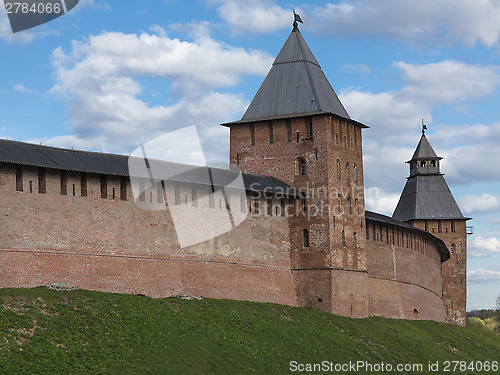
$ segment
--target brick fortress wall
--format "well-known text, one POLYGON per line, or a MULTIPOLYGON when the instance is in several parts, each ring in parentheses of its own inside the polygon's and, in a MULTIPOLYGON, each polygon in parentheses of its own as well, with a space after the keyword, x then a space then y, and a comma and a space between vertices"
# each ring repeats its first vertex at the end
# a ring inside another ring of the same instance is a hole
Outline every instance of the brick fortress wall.
MULTIPOLYGON (((176 293, 192 293, 214 298, 225 298, 297 305, 290 259, 290 247, 288 219, 281 212, 282 200, 261 198, 259 211, 253 210, 242 224, 229 232, 202 243, 184 248, 179 247, 170 211, 149 211, 138 208, 133 200, 129 178, 18 166, 16 182, 16 165, 3 163, 0 167, 0 231, 0 287, 32 287, 51 282, 66 282, 80 288, 163 297, 176 293), (272 204, 274 209, 266 209, 268 203, 272 204)), ((214 212, 221 209, 220 197, 211 202, 206 197, 199 199, 201 210, 214 212)), ((178 205, 189 204, 185 199, 192 194, 192 186, 181 186, 178 205)), ((160 200, 158 188, 145 192, 143 204, 160 200)))
POLYGON ((370 315, 381 316, 402 319, 416 319, 433 320, 443 322, 447 321, 442 294, 441 256, 435 241, 430 240, 417 231, 404 227, 367 220, 367 244, 369 279, 369 297, 370 315))

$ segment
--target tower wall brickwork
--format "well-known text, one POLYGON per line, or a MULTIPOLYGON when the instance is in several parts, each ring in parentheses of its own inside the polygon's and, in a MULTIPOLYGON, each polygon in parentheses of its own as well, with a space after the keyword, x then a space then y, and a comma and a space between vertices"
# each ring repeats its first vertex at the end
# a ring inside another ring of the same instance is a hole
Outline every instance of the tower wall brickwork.
POLYGON ((450 259, 442 264, 443 294, 443 300, 446 308, 448 321, 460 325, 465 325, 466 321, 467 282, 466 278, 467 262, 467 233, 466 220, 415 220, 410 223, 419 229, 426 230, 444 241, 450 252, 450 259))
POLYGON ((314 306, 325 311, 360 317, 367 316, 367 260, 366 251, 361 128, 352 121, 330 115, 296 116, 290 119, 231 124, 231 162, 241 168, 243 172, 271 175, 289 184, 305 194, 304 207, 290 218, 291 257, 297 280, 304 280, 305 285, 297 286, 299 300, 303 306, 314 306), (323 291, 319 297, 317 289, 304 286, 314 283, 318 276, 322 281, 318 284, 323 291), (304 242, 304 229, 308 234, 308 246, 304 242), (345 282, 346 277, 352 279, 351 284, 345 282), (351 289, 350 285, 360 285, 351 289))

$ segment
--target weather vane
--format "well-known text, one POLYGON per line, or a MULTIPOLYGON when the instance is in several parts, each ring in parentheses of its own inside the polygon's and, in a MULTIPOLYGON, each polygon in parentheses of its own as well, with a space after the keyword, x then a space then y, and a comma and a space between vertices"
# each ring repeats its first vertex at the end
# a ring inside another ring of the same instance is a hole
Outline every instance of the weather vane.
POLYGON ((294 20, 293 24, 294 28, 298 28, 298 22, 303 23, 303 22, 299 14, 295 13, 295 11, 293 8, 294 20))
POLYGON ((424 123, 424 119, 422 119, 422 135, 425 135, 425 131, 427 130, 427 127, 424 123))

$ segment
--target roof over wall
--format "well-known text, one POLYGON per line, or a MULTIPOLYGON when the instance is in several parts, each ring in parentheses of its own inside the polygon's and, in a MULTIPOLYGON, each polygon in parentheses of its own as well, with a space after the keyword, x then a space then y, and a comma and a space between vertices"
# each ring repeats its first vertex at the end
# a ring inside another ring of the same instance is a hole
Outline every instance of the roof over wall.
MULTIPOLYGON (((129 156, 122 155, 65 149, 0 139, 0 162, 71 171, 112 175, 119 176, 130 176, 129 169, 129 156)), ((227 186, 238 177, 239 173, 218 168, 193 166, 186 164, 174 163, 156 160, 148 160, 151 169, 155 170, 155 178, 181 182, 220 186, 227 186)), ((300 197, 301 193, 289 185, 273 177, 261 175, 242 173, 243 182, 246 190, 255 191, 262 191, 280 194, 290 197, 300 197)), ((134 177, 148 178, 147 169, 143 169, 144 175, 133 174, 134 177)))
POLYGON ((440 252, 442 262, 446 261, 450 258, 450 254, 444 242, 440 239, 430 233, 398 220, 387 216, 369 211, 365 211, 365 217, 367 221, 372 221, 382 223, 391 226, 395 226, 403 228, 414 231, 430 239, 436 243, 440 252))
POLYGON ((406 183, 397 206, 393 214, 393 218, 401 221, 417 220, 454 219, 467 219, 462 214, 443 176, 439 174, 433 175, 416 175, 409 178, 406 183))
POLYGON ((351 119, 328 81, 319 64, 304 40, 298 28, 295 26, 273 64, 272 67, 240 122, 248 122, 268 119, 283 118, 295 116, 304 116, 325 113, 330 113, 347 119, 351 119))

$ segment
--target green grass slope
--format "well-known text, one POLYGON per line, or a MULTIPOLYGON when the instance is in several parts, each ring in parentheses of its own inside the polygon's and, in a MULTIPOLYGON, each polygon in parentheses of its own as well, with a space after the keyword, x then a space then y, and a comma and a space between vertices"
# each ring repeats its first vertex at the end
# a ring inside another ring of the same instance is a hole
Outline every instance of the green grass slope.
MULTIPOLYGON (((212 299, 188 301, 176 298, 152 299, 147 297, 86 291, 57 292, 42 287, 33 289, 0 289, 0 374, 244 374, 248 373, 269 374, 304 373, 309 369, 298 365, 328 364, 331 373, 352 373, 335 371, 335 366, 363 361, 373 365, 395 366, 393 371, 378 371, 378 373, 410 374, 464 373, 499 373, 492 370, 488 371, 444 371, 445 361, 461 361, 469 367, 471 362, 499 361, 500 352, 500 337, 484 329, 472 327, 460 327, 427 321, 406 321, 380 318, 350 319, 310 310, 279 305, 212 299), (422 365, 422 372, 417 368, 396 372, 397 364, 422 365), (439 364, 439 371, 429 370, 429 363, 439 364)), ((360 366, 355 374, 375 373, 360 366)))

